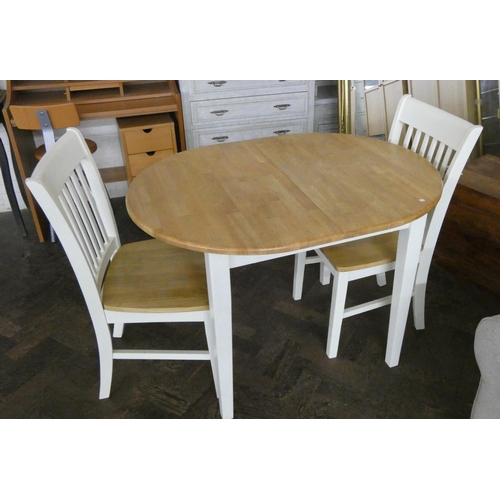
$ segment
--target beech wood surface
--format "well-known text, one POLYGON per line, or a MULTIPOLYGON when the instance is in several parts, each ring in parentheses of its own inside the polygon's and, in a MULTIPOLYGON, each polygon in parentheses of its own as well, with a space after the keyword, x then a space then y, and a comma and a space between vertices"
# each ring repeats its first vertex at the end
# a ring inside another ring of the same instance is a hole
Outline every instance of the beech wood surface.
POLYGON ((232 255, 260 255, 293 251, 398 227, 417 219, 432 210, 440 198, 442 187, 441 177, 429 162, 405 148, 372 138, 340 134, 307 133, 281 136, 209 146, 185 151, 153 164, 137 176, 130 186, 126 199, 128 212, 135 223, 151 236, 175 245, 196 251, 232 255))

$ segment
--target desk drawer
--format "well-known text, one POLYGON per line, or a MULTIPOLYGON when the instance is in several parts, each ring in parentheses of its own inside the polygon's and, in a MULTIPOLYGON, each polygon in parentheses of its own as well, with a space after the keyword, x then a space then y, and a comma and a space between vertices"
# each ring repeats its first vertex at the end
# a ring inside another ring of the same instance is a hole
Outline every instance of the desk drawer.
POLYGON ((191 103, 191 108, 193 123, 194 126, 199 126, 207 124, 226 123, 237 120, 255 121, 262 120, 277 120, 292 116, 299 117, 306 116, 308 109, 308 101, 306 93, 291 93, 287 94, 262 96, 255 97, 226 99, 222 99, 214 101, 199 101, 191 103))
POLYGON ((177 152, 177 146, 174 123, 169 114, 157 114, 159 115, 141 116, 122 118, 117 120, 119 128, 121 141, 126 167, 128 180, 130 183, 137 174, 151 164, 159 160, 177 152))
POLYGON ((172 135, 170 128, 167 126, 157 126, 153 128, 148 128, 126 131, 124 133, 124 137, 128 154, 144 153, 151 151, 155 151, 173 148, 172 135))
POLYGON ((130 171, 132 179, 136 176, 143 170, 154 163, 167 157, 175 153, 171 148, 170 150, 163 150, 146 153, 133 154, 128 157, 130 166, 130 171))

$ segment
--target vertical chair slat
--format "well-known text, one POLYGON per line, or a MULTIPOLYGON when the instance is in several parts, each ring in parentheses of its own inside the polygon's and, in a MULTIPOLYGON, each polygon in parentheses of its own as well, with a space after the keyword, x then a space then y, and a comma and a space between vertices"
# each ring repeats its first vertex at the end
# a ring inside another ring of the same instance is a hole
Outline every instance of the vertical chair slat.
POLYGON ((96 204, 94 197, 92 193, 86 176, 80 164, 75 171, 79 179, 81 187, 83 191, 82 198, 87 206, 88 213, 93 215, 91 219, 94 227, 94 231, 97 237, 102 252, 104 252, 109 244, 109 236, 106 231, 105 226, 96 204))
POLYGON ((94 276, 97 268, 98 263, 95 255, 93 252, 89 252, 89 245, 85 240, 82 231, 82 224, 73 199, 66 185, 61 190, 59 197, 59 201, 65 213, 66 218, 71 227, 73 233, 78 242, 84 256, 89 266, 93 270, 94 276))
POLYGON ((71 175, 66 185, 74 203, 75 209, 81 222, 81 229, 85 241, 89 251, 92 251, 97 261, 100 251, 92 226, 87 213, 78 194, 78 186, 75 182, 75 177, 71 175))

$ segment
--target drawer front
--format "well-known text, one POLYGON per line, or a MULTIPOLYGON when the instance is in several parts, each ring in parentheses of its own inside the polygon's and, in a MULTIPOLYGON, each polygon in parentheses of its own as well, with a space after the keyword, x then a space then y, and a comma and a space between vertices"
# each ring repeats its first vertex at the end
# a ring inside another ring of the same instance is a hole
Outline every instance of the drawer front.
POLYGON ((163 127, 157 127, 124 131, 124 137, 128 154, 144 153, 146 152, 173 149, 172 134, 171 126, 167 126, 163 127))
POLYGON ((227 142, 231 142, 268 137, 293 133, 302 133, 306 132, 307 126, 305 119, 292 122, 287 122, 262 125, 231 127, 214 131, 195 131, 194 134, 192 147, 204 146, 227 142))
POLYGON ((252 121, 263 120, 277 120, 289 117, 299 117, 306 116, 308 109, 308 99, 306 93, 293 93, 288 94, 264 96, 248 98, 223 99, 215 101, 208 101, 192 102, 191 107, 193 123, 194 126, 201 126, 209 124, 227 123, 238 120, 252 121))
POLYGON ((339 126, 333 123, 329 123, 327 124, 319 124, 318 128, 318 132, 323 133, 338 133, 339 126))
POLYGON ((317 116, 320 123, 324 123, 330 121, 336 120, 338 115, 337 103, 329 103, 315 106, 315 115, 317 116))
POLYGON ((181 82, 181 86, 188 88, 180 89, 190 93, 196 99, 214 98, 236 96, 241 96, 258 95, 259 93, 288 92, 306 90, 307 80, 193 80, 195 81, 181 82))
POLYGON ((171 148, 170 150, 164 150, 156 151, 149 153, 142 153, 130 155, 129 158, 130 169, 132 178, 139 174, 143 170, 152 164, 175 153, 171 148))

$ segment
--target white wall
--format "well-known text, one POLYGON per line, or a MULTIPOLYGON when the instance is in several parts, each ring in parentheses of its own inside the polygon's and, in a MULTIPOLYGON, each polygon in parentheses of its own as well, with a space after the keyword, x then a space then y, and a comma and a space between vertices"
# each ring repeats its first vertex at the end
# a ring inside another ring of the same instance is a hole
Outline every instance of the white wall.
MULTIPOLYGON (((79 128, 84 136, 91 138, 97 143, 98 148, 94 155, 94 158, 99 168, 105 168, 125 165, 119 139, 119 134, 116 120, 112 119, 102 120, 84 120, 79 128)), ((0 136, 5 147, 11 167, 11 171, 14 181, 14 187, 20 208, 26 208, 19 191, 12 167, 10 147, 7 132, 2 125, 0 127, 0 136)), ((106 185, 110 197, 119 197, 125 195, 128 185, 126 181, 106 185)), ((10 205, 6 194, 2 176, 0 178, 0 212, 10 211, 10 205)), ((40 145, 43 141, 41 133, 35 131, 34 135, 35 145, 40 145)), ((0 80, 0 88, 6 89, 6 81, 0 80)), ((56 134, 56 138, 64 132, 60 131, 56 134)))

